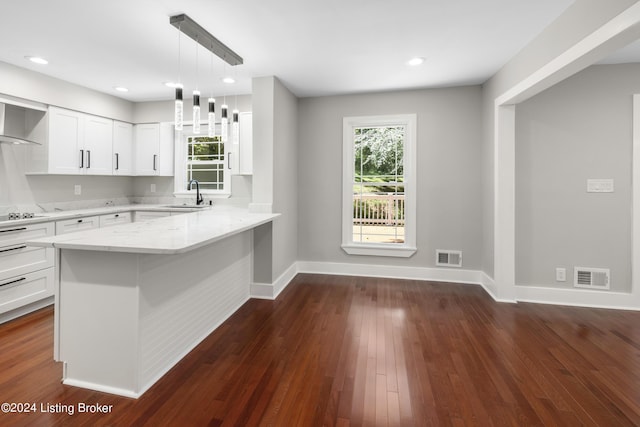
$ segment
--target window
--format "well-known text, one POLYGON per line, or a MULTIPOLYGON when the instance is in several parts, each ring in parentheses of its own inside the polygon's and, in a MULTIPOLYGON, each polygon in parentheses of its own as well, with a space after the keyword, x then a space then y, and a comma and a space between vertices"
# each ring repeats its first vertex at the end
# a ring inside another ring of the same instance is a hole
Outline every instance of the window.
POLYGON ((220 195, 227 197, 230 193, 230 174, 227 165, 228 155, 225 149, 225 144, 219 136, 211 137, 204 135, 195 135, 183 134, 181 144, 176 144, 176 165, 175 196, 191 197, 195 195, 195 187, 191 190, 187 190, 188 184, 192 179, 198 180, 201 193, 215 196, 220 195))
POLYGON ((408 257, 416 252, 415 225, 415 211, 416 207, 415 192, 415 149, 416 115, 395 115, 391 116, 349 117, 343 119, 343 238, 342 247, 348 254, 408 257))

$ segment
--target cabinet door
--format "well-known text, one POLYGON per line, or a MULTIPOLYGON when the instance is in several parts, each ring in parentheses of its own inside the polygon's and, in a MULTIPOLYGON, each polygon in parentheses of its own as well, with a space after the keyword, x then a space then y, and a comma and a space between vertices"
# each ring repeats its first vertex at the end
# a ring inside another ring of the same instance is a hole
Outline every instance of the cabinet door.
POLYGON ((82 174, 84 169, 83 128, 83 114, 77 112, 61 109, 54 107, 50 107, 49 112, 49 130, 48 137, 49 150, 48 154, 49 158, 49 173, 58 174, 82 174))
POLYGON ((239 151, 238 155, 239 159, 239 166, 238 173, 242 175, 249 175, 253 174, 253 153, 252 130, 252 112, 246 112, 244 113, 240 113, 239 118, 239 151))
POLYGON ((84 147, 85 155, 85 170, 87 175, 112 175, 112 154, 113 132, 113 120, 89 115, 85 115, 84 147))
POLYGON ((175 132, 173 123, 160 123, 160 130, 159 153, 159 176, 174 176, 174 138, 175 132))
POLYGON ((113 175, 129 176, 133 175, 133 125, 129 123, 114 121, 113 126, 113 175))
POLYGON ((157 122, 150 124, 139 124, 134 126, 135 163, 135 175, 158 175, 159 171, 159 157, 160 135, 160 126, 157 122))

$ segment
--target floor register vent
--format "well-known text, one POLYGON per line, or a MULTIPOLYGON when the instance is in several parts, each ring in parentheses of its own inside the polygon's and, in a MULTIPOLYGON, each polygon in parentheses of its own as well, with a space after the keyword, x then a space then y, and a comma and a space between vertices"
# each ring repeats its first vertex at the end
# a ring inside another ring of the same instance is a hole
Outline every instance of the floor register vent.
POLYGON ((442 250, 438 249, 436 252, 436 266, 457 267, 462 267, 462 252, 453 250, 442 250))
POLYGON ((576 287, 594 289, 610 289, 610 270, 608 269, 597 268, 575 267, 574 270, 574 286, 576 287))

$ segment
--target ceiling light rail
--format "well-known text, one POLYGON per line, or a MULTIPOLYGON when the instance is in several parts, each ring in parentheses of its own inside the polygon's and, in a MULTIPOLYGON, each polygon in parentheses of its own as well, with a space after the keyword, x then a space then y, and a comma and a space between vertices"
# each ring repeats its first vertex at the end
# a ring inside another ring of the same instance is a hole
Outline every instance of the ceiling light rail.
POLYGON ((206 49, 210 51, 229 64, 233 66, 243 64, 243 58, 236 53, 227 46, 212 35, 187 15, 185 14, 170 16, 170 24, 178 28, 178 30, 187 35, 206 49))

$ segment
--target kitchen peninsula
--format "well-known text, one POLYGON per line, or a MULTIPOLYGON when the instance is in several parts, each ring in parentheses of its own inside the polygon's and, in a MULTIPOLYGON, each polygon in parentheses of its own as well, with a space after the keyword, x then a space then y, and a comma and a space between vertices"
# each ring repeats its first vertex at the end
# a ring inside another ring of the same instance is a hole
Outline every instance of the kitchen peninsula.
POLYGON ((245 209, 227 206, 215 206, 209 210, 34 240, 27 245, 58 248, 59 285, 55 301, 56 359, 64 362, 63 383, 125 396, 137 398, 244 303, 248 300, 253 268, 253 229, 271 222, 278 214, 252 214, 245 209))

